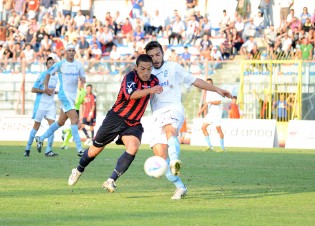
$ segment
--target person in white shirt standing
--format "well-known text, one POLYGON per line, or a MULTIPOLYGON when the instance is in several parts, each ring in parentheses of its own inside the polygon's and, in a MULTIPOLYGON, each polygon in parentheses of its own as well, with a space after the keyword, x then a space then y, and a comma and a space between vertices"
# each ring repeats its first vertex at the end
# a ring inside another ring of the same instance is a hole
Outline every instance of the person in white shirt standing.
POLYGON ((285 26, 286 26, 286 21, 288 16, 290 12, 290 7, 292 7, 294 3, 294 1, 292 0, 278 0, 278 2, 280 9, 280 27, 285 26))
MULTIPOLYGON (((210 140, 209 133, 207 130, 208 126, 212 124, 216 127, 217 132, 219 133, 220 139, 220 144, 222 151, 225 151, 224 142, 224 135, 222 131, 221 124, 222 113, 221 104, 221 97, 218 93, 210 91, 207 91, 205 97, 205 103, 198 113, 198 118, 208 107, 208 112, 204 119, 204 121, 201 128, 208 146, 206 150, 206 151, 213 150, 213 147, 210 140)), ((213 85, 213 82, 211 78, 210 78, 206 80, 209 84, 213 85)))
POLYGON ((169 167, 166 176, 169 181, 175 184, 177 189, 171 199, 180 199, 186 195, 187 189, 178 176, 181 168, 181 161, 179 160, 180 148, 180 144, 178 138, 178 133, 185 119, 184 109, 182 104, 181 85, 185 85, 188 86, 193 85, 199 88, 216 92, 223 96, 230 98, 232 97, 231 93, 227 91, 214 86, 201 79, 197 78, 186 71, 181 65, 176 62, 163 61, 164 52, 161 45, 156 41, 151 41, 145 46, 146 53, 153 59, 153 68, 152 73, 159 78, 159 85, 163 87, 163 92, 159 94, 154 94, 151 99, 150 103, 153 114, 153 120, 150 147, 152 148, 155 155, 162 157, 169 163, 169 167))

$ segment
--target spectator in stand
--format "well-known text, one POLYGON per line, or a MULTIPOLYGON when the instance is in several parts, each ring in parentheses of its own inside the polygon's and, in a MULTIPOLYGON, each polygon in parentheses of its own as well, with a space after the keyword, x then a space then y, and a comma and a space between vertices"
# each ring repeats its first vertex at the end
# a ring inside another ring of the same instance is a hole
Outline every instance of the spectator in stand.
POLYGON ((271 20, 269 8, 270 6, 270 0, 261 0, 260 3, 259 8, 261 11, 264 18, 264 27, 267 27, 271 25, 271 20))
POLYGON ((59 37, 61 36, 63 27, 64 26, 64 22, 65 18, 61 12, 59 10, 55 19, 55 20, 56 36, 59 37))
POLYGON ((101 23, 94 15, 92 18, 92 35, 95 35, 100 28, 101 27, 101 23))
POLYGON ((268 50, 271 45, 274 46, 276 42, 277 38, 277 34, 275 30, 273 25, 270 25, 268 32, 265 35, 265 39, 267 43, 267 52, 268 50))
POLYGON ((69 42, 72 43, 75 41, 77 41, 78 36, 79 36, 77 32, 78 31, 76 31, 74 26, 70 26, 69 29, 65 34, 66 35, 69 37, 69 42))
POLYGON ((199 52, 202 52, 204 50, 209 49, 210 46, 212 50, 212 44, 211 40, 210 40, 208 35, 206 34, 204 34, 201 41, 200 42, 200 47, 199 52))
POLYGON ((72 17, 71 19, 71 15, 66 15, 65 17, 63 26, 61 32, 61 36, 64 36, 67 31, 68 31, 70 26, 73 26, 73 22, 74 24, 72 17))
POLYGON ((23 37, 24 40, 27 34, 27 32, 29 28, 29 21, 27 20, 21 20, 18 29, 20 33, 23 37))
POLYGON ((302 28, 301 29, 307 33, 311 31, 313 28, 314 30, 314 28, 311 22, 310 18, 306 18, 306 20, 304 24, 302 24, 302 28))
POLYGON ((113 19, 110 12, 106 12, 105 21, 104 25, 109 27, 111 31, 112 30, 114 29, 113 20, 113 19))
POLYGON ((80 32, 84 30, 84 26, 86 18, 85 17, 82 13, 81 10, 79 10, 74 18, 75 25, 75 29, 76 29, 78 34, 82 33, 80 32))
POLYGON ((121 16, 120 17, 120 12, 118 11, 116 11, 115 16, 113 19, 114 31, 114 35, 116 36, 121 32, 121 28, 123 24, 123 20, 121 16))
POLYGON ((85 35, 81 35, 79 40, 78 43, 79 48, 77 52, 76 52, 79 59, 89 60, 90 57, 88 56, 90 55, 89 52, 89 48, 90 48, 89 44, 84 36, 85 35))
POLYGON ((53 17, 51 16, 48 20, 47 22, 46 29, 48 35, 54 37, 56 36, 56 25, 53 17))
POLYGON ((39 30, 40 26, 38 22, 37 22, 35 18, 33 18, 30 20, 30 24, 29 25, 31 29, 32 27, 34 31, 37 32, 39 30))
POLYGON ((44 38, 45 35, 48 35, 46 31, 44 26, 40 26, 39 30, 36 32, 35 37, 36 37, 35 39, 34 50, 35 52, 39 52, 40 47, 41 43, 41 42, 44 38))
POLYGON ((132 18, 140 18, 142 14, 142 10, 144 6, 144 0, 132 0, 132 18))
POLYGON ((236 23, 235 21, 235 25, 236 31, 238 36, 242 37, 243 36, 243 32, 245 27, 245 25, 241 16, 238 16, 237 19, 236 23))
POLYGON ((90 71, 92 67, 95 67, 95 71, 98 71, 98 66, 99 66, 102 55, 102 51, 99 47, 97 43, 93 43, 93 44, 89 50, 90 59, 89 62, 89 69, 90 71))
POLYGON ((164 45, 162 46, 164 55, 163 60, 166 61, 168 60, 171 54, 171 50, 169 49, 167 45, 164 45))
POLYGON ((189 69, 191 62, 191 54, 190 54, 187 46, 184 47, 184 51, 181 55, 181 61, 180 61, 182 66, 186 69, 185 70, 189 71, 189 69))
POLYGON ((297 27, 299 31, 300 29, 301 31, 301 23, 298 19, 297 17, 293 17, 291 21, 288 25, 291 31, 294 31, 294 28, 297 27))
POLYGON ((274 103, 272 109, 275 110, 276 110, 276 115, 277 121, 287 121, 288 119, 288 106, 289 108, 287 101, 285 100, 285 96, 282 92, 279 96, 279 100, 274 103))
POLYGON ((208 34, 206 35, 211 36, 211 32, 212 24, 208 17, 205 17, 204 19, 199 22, 201 22, 200 27, 201 28, 200 31, 200 37, 203 37, 204 34, 208 34))
POLYGON ((92 39, 89 44, 91 48, 94 44, 97 44, 97 46, 100 50, 101 48, 101 44, 99 40, 97 39, 96 35, 92 35, 92 39))
POLYGON ((237 102, 237 96, 233 96, 232 98, 232 102, 229 104, 228 113, 228 118, 233 119, 238 119, 240 118, 240 114, 239 109, 237 102))
POLYGON ((178 17, 177 15, 176 20, 172 25, 172 31, 168 38, 169 42, 169 44, 174 44, 174 40, 176 37, 177 41, 177 44, 181 44, 182 34, 185 30, 185 28, 184 24, 181 20, 179 16, 178 17))
POLYGON ((72 0, 71 15, 72 19, 73 18, 77 15, 77 13, 80 9, 80 1, 82 0, 72 0))
POLYGON ((104 29, 99 40, 100 41, 102 46, 101 48, 103 53, 107 53, 111 52, 112 48, 114 44, 114 37, 111 31, 108 26, 104 26, 104 29))
POLYGON ((232 52, 233 54, 232 45, 233 38, 232 37, 232 33, 228 32, 227 33, 224 38, 222 43, 220 45, 220 52, 221 50, 223 60, 225 60, 232 59, 233 57, 232 52))
POLYGON ((172 49, 171 51, 171 55, 169 57, 168 61, 178 62, 179 56, 177 54, 175 49, 172 49))
POLYGON ((197 2, 196 4, 196 0, 186 0, 186 17, 190 17, 190 16, 194 15, 195 9, 197 2))
POLYGON ((59 39, 61 38, 55 37, 54 36, 53 40, 55 48, 55 50, 54 50, 56 54, 60 59, 63 58, 65 48, 64 46, 64 42, 63 42, 65 38, 67 37, 64 37, 64 39, 59 39))
POLYGON ((21 17, 14 11, 12 11, 12 13, 8 20, 7 24, 8 24, 9 29, 12 28, 18 28, 20 21, 21 17))
POLYGON ((264 19, 263 15, 261 11, 259 11, 257 15, 254 18, 254 23, 256 27, 256 29, 259 33, 261 35, 263 34, 264 26, 264 19))
POLYGON ((302 41, 301 46, 300 44, 300 48, 302 59, 303 60, 312 60, 313 58, 313 48, 312 44, 308 43, 308 39, 303 37, 301 41, 302 41))
POLYGON ((111 63, 112 62, 113 62, 115 66, 115 70, 117 71, 119 66, 120 66, 119 60, 120 62, 121 58, 121 55, 117 49, 117 47, 118 46, 114 45, 113 44, 112 49, 109 56, 110 56, 111 63))
POLYGON ((194 17, 192 17, 190 21, 189 19, 187 23, 187 28, 185 34, 186 32, 186 40, 185 44, 189 44, 193 43, 194 46, 196 41, 200 36, 200 29, 199 22, 195 20, 197 19, 194 17))
POLYGON ((221 30, 225 30, 228 26, 230 22, 230 18, 227 14, 226 10, 223 10, 223 15, 219 23, 220 29, 221 30))
POLYGON ((212 69, 214 72, 215 74, 215 69, 216 69, 221 65, 220 61, 224 60, 223 59, 221 52, 219 51, 218 50, 217 46, 214 46, 212 49, 212 51, 210 57, 211 61, 215 61, 214 62, 212 65, 212 69))
POLYGON ((295 13, 294 9, 290 9, 289 15, 287 17, 286 22, 286 26, 287 28, 290 24, 293 18, 294 16, 295 18, 295 13))
POLYGON ((149 14, 148 14, 146 10, 143 10, 143 14, 140 19, 141 19, 141 20, 143 23, 143 28, 146 36, 147 35, 149 34, 150 35, 152 34, 151 27, 151 18, 149 14))
POLYGON ((31 44, 26 44, 26 46, 24 50, 22 51, 21 55, 21 59, 23 59, 25 61, 26 65, 26 70, 30 72, 31 71, 31 67, 33 63, 35 60, 35 53, 33 49, 32 48, 31 44))
POLYGON ((285 32, 285 33, 278 36, 277 39, 275 46, 276 51, 281 45, 281 50, 280 54, 283 58, 287 59, 290 56, 291 52, 290 54, 292 44, 292 40, 289 36, 287 32, 285 32))
POLYGON ((28 19, 30 20, 37 17, 38 12, 40 4, 40 0, 26 0, 27 5, 27 9, 28 19))
POLYGON ((131 24, 129 18, 126 18, 124 24, 122 26, 122 37, 127 39, 131 39, 129 38, 132 37, 133 33, 133 29, 131 24))
POLYGON ((13 0, 3 0, 3 4, 5 15, 2 20, 8 21, 11 16, 12 16, 12 12, 14 11, 13 8, 13 0))
POLYGON ((69 15, 71 16, 72 2, 72 0, 62 0, 62 13, 65 18, 68 14, 69 15))
POLYGON ((250 36, 248 40, 243 44, 240 50, 241 52, 241 56, 242 54, 245 58, 246 57, 248 53, 252 51, 254 45, 256 45, 256 41, 255 43, 254 38, 253 36, 250 36))
POLYGON ((55 52, 54 52, 50 49, 46 50, 46 52, 47 56, 53 58, 55 62, 59 62, 61 60, 55 52))
POLYGON ((251 7, 250 0, 236 0, 238 1, 237 5, 236 10, 241 17, 245 20, 247 19, 249 14, 251 13, 251 7))
POLYGON ((17 42, 18 43, 15 43, 12 49, 12 53, 13 53, 11 69, 14 72, 21 72, 21 52, 22 54, 21 44, 17 42))
POLYGON ((314 28, 315 26, 315 8, 312 16, 311 19, 311 21, 314 28))
POLYGON ((83 15, 86 16, 91 16, 92 2, 92 0, 80 0, 80 9, 83 15))
POLYGON ((282 26, 286 26, 286 21, 288 16, 290 12, 290 7, 292 7, 294 3, 294 1, 292 0, 282 0, 278 1, 278 2, 280 9, 280 27, 282 26))
POLYGON ((55 0, 41 0, 40 6, 38 19, 40 23, 42 20, 42 19, 46 13, 48 13, 52 16, 55 17, 54 12, 57 6, 57 1, 55 0))
POLYGON ((33 27, 31 26, 30 26, 25 37, 25 43, 34 46, 34 45, 36 42, 36 33, 33 27))
POLYGON ((153 33, 154 34, 158 36, 161 31, 163 31, 164 25, 164 18, 159 14, 159 10, 155 10, 155 13, 151 20, 151 25, 152 25, 151 29, 153 33))
MULTIPOLYGON (((261 52, 256 44, 255 44, 252 49, 248 54, 248 55, 247 59, 250 60, 261 60, 261 52)), ((262 68, 262 64, 253 63, 252 65, 251 63, 252 69, 257 68, 255 69, 260 69, 262 68)))
POLYGON ((300 15, 300 19, 303 26, 305 23, 307 18, 311 19, 311 15, 308 11, 308 9, 309 8, 305 7, 304 6, 302 14, 300 15))
POLYGON ((45 34, 43 39, 41 40, 40 47, 40 51, 42 51, 47 50, 52 48, 52 44, 53 44, 51 39, 50 39, 48 34, 45 34))
POLYGON ((93 20, 90 16, 91 15, 87 15, 85 16, 84 29, 84 35, 88 35, 88 36, 92 34, 92 30, 93 20))
POLYGON ((13 10, 18 14, 21 16, 24 15, 25 11, 26 13, 26 0, 14 0, 13 3, 13 10))
POLYGON ((250 17, 249 22, 248 21, 245 25, 245 27, 242 38, 243 38, 244 42, 245 41, 249 38, 248 37, 252 36, 255 37, 256 33, 256 25, 254 24, 254 20, 255 19, 251 18, 250 17))
POLYGON ((141 30, 141 26, 137 26, 135 31, 134 32, 133 36, 135 41, 137 41, 137 42, 141 40, 139 39, 144 39, 145 35, 145 33, 141 30))

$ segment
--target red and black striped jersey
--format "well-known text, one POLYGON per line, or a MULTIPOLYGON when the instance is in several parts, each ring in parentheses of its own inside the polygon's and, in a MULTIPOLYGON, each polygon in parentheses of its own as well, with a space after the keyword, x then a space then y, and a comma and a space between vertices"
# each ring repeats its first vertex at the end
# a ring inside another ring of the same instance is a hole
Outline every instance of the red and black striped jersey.
POLYGON ((111 110, 116 113, 125 119, 127 123, 134 124, 138 124, 145 111, 147 105, 151 95, 148 95, 138 99, 130 99, 133 92, 137 90, 142 90, 148 88, 153 87, 159 84, 159 81, 157 77, 151 74, 151 76, 149 80, 145 82, 141 80, 138 76, 135 71, 132 71, 125 76, 121 84, 121 87, 116 101, 111 110))

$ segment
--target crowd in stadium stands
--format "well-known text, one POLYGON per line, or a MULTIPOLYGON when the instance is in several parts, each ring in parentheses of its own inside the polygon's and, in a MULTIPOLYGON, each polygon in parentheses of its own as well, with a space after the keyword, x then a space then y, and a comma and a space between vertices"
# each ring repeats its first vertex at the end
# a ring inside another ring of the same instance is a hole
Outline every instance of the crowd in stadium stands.
MULTIPOLYGON (((207 59, 212 62, 210 69, 214 70, 220 66, 220 61, 233 60, 236 55, 240 55, 247 59, 294 59, 313 60, 315 40, 315 11, 312 15, 305 6, 302 12, 295 12, 293 8, 289 11, 292 4, 281 3, 287 11, 280 11, 281 25, 276 28, 271 23, 268 8, 269 0, 261 0, 260 10, 254 17, 249 10, 250 0, 240 0, 232 17, 224 9, 218 28, 213 28, 210 19, 201 14, 194 0, 186 0, 187 12, 181 16, 178 11, 174 9, 174 14, 169 21, 162 17, 157 9, 151 16, 143 8, 143 0, 133 1, 133 11, 128 15, 121 15, 118 10, 113 16, 108 8, 105 17, 105 22, 101 23, 99 19, 92 14, 92 0, 63 0, 59 6, 55 0, 1 0, 2 4, 0 35, 0 52, 1 70, 9 70, 14 71, 21 59, 27 62, 27 70, 31 70, 31 62, 45 61, 47 56, 51 56, 57 61, 64 58, 64 49, 67 43, 74 43, 77 47, 77 58, 88 61, 87 69, 94 70, 99 66, 101 60, 109 60, 114 61, 117 67, 122 66, 118 62, 122 60, 126 61, 135 59, 137 55, 143 53, 145 44, 149 41, 162 39, 167 40, 168 44, 164 46, 166 60, 178 61, 193 73, 199 74, 201 64, 196 62, 207 59), (266 50, 257 46, 256 38, 264 39, 267 43, 266 50)), ((105 69, 105 73, 111 72, 111 65, 107 62, 105 69)))

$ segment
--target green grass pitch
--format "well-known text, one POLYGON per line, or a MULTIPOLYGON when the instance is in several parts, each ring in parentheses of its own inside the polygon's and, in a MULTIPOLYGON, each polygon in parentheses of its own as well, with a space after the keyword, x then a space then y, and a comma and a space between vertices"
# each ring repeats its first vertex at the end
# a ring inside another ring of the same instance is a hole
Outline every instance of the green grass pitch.
POLYGON ((117 159, 123 151, 123 146, 110 145, 91 163, 75 186, 69 188, 67 181, 72 168, 77 166, 79 159, 73 146, 67 150, 59 150, 60 143, 55 143, 55 152, 59 153, 59 157, 51 158, 45 157, 43 153, 37 153, 34 144, 29 158, 23 157, 25 142, 0 142, 0 225, 126 225, 243 225, 315 225, 315 150, 264 149, 250 148, 228 148, 228 152, 202 152, 202 147, 181 146, 181 159, 183 163, 181 178, 188 188, 188 195, 181 200, 171 200, 175 187, 164 178, 156 179, 151 178, 144 174, 143 166, 145 159, 153 154, 147 145, 142 145, 135 160, 129 169, 117 182, 117 188, 115 193, 108 193, 101 188, 102 184, 110 175, 116 163, 117 159))

